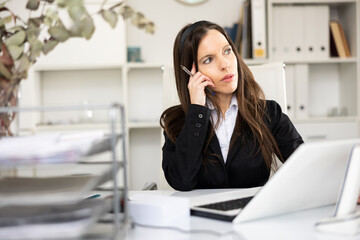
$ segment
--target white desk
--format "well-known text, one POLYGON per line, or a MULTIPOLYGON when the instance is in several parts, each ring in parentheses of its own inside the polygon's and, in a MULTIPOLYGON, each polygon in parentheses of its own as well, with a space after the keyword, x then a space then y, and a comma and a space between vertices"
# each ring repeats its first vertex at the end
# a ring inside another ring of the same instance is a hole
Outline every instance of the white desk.
MULTIPOLYGON (((183 222, 169 224, 183 229, 185 233, 174 230, 161 228, 152 228, 137 226, 128 230, 126 239, 131 240, 142 240, 147 239, 168 240, 187 239, 206 240, 219 239, 223 240, 228 239, 255 240, 290 240, 294 239, 305 240, 349 240, 360 239, 360 235, 353 237, 348 237, 337 235, 333 235, 317 232, 314 227, 315 223, 320 220, 332 216, 334 205, 322 207, 263 219, 245 223, 233 223, 192 216, 183 222), (197 230, 213 231, 224 235, 220 236, 212 235, 205 232, 199 233, 188 232, 197 230), (235 232, 236 236, 233 234, 225 234, 226 233, 235 232)), ((212 193, 220 190, 195 190, 197 191, 183 192, 157 191, 147 191, 146 194, 160 194, 190 197, 198 196, 199 194, 212 193)), ((135 194, 140 192, 131 192, 130 195, 135 194)), ((105 226, 101 226, 102 230, 104 231, 105 226)))

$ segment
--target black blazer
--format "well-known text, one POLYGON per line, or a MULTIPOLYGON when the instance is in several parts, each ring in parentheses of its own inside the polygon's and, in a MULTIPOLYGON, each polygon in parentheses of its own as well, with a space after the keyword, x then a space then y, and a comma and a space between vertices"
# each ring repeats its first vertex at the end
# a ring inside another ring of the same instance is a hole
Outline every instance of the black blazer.
MULTIPOLYGON (((163 160, 162 165, 166 179, 170 186, 177 190, 183 191, 195 189, 214 188, 245 188, 261 186, 265 184, 269 178, 270 172, 260 152, 254 156, 254 141, 251 134, 245 133, 245 142, 239 137, 235 142, 229 152, 225 163, 222 157, 220 146, 216 134, 212 138, 206 153, 212 161, 202 162, 202 154, 208 130, 211 125, 210 119, 211 111, 209 108, 198 105, 190 105, 188 112, 185 117, 185 121, 175 144, 170 140, 164 132, 165 142, 162 149, 163 153, 163 160)), ((274 101, 266 101, 266 111, 271 120, 266 122, 278 145, 284 160, 286 160, 303 141, 301 137, 288 117, 283 113, 279 104, 274 101)))

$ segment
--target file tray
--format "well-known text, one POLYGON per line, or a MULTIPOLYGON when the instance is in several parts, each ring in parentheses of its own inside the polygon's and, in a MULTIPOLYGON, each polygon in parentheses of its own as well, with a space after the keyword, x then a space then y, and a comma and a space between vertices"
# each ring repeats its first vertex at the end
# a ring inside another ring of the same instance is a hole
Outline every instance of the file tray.
POLYGON ((93 199, 89 200, 84 200, 73 205, 60 204, 54 205, 50 204, 35 206, 24 205, 16 206, 9 206, 0 208, 0 239, 62 239, 75 238, 77 239, 86 233, 94 222, 95 223, 98 218, 106 212, 105 204, 103 199, 93 199))
POLYGON ((85 175, 87 176, 79 176, 39 177, 34 178, 32 177, 7 177, 0 179, 0 206, 13 205, 29 205, 56 204, 62 203, 63 204, 72 204, 80 201, 88 196, 90 191, 104 182, 105 178, 101 176, 85 175))
MULTIPOLYGON (((109 234, 115 238, 125 232, 129 224, 127 205, 127 179, 126 138, 124 108, 121 104, 114 104, 108 105, 69 106, 8 107, 0 107, 0 113, 25 113, 38 114, 46 112, 78 111, 91 110, 107 110, 109 115, 108 130, 101 127, 101 131, 93 131, 93 126, 85 133, 83 128, 78 129, 72 128, 70 132, 79 131, 75 133, 69 133, 66 128, 62 130, 57 128, 45 133, 35 127, 28 137, 26 128, 21 137, 4 138, 0 139, 0 169, 14 170, 10 176, 0 178, 0 210, 11 209, 17 213, 17 207, 32 210, 41 209, 45 206, 52 208, 58 208, 58 206, 65 206, 76 209, 77 205, 83 201, 91 201, 95 199, 87 199, 94 189, 108 180, 112 180, 113 204, 114 213, 113 222, 113 232, 109 234), (101 167, 92 161, 91 158, 97 159, 99 153, 110 154, 107 162, 97 161, 107 168, 100 171, 101 167), (50 174, 39 175, 41 167, 57 169, 50 174), (75 164, 83 169, 90 167, 98 168, 95 174, 75 168, 75 164), (122 169, 122 185, 118 187, 117 172, 122 169), (66 175, 58 175, 59 165, 63 166, 66 170, 66 175), (122 138, 121 149, 116 149, 117 141, 122 138), (122 200, 123 211, 120 216, 120 196, 122 200), (117 150, 121 150, 121 162, 117 150), (28 168, 33 169, 29 173, 28 168), (109 133, 107 136, 104 131, 109 133)), ((45 224, 25 224, 21 230, 28 233, 19 237, 25 239, 53 238, 62 239, 67 236, 64 232, 59 231, 55 234, 57 228, 67 231, 60 225, 52 225, 51 220, 45 224), (53 228, 48 234, 36 235, 38 231, 47 230, 48 226, 53 228)), ((0 233, 8 239, 14 234, 16 240, 17 227, 0 226, 0 233)), ((19 118, 20 114, 17 114, 15 130, 17 137, 21 131, 19 118)), ((82 225, 76 217, 68 220, 75 226, 82 225)), ((27 220, 26 216, 18 215, 20 219, 27 220)), ((7 214, 0 212, 0 219, 7 214)), ((78 235, 69 232, 69 237, 78 235)), ((62 224, 69 226, 67 221, 62 224)), ((81 232, 84 227, 80 227, 81 232)))

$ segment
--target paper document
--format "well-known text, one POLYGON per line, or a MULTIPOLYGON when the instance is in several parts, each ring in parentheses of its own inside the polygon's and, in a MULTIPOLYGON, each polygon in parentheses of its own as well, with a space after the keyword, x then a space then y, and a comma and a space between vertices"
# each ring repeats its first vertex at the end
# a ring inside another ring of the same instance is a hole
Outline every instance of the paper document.
POLYGON ((6 165, 10 166, 24 164, 39 164, 75 162, 79 160, 80 157, 85 155, 89 152, 93 145, 103 139, 104 135, 103 131, 92 131, 90 132, 71 134, 64 134, 56 133, 40 135, 20 137, 9 137, 0 139, 0 163, 2 166, 6 165))
MULTIPOLYGON (((0 179, 0 206, 15 205, 37 205, 55 203, 69 204, 77 202, 85 197, 93 189, 100 184, 109 179, 102 176, 80 175, 82 176, 45 177, 32 178, 22 177, 7 177, 0 179)), ((109 175, 105 173, 104 175, 109 175)))
POLYGON ((0 208, 0 239, 62 239, 78 237, 85 233, 88 228, 103 214, 107 211, 103 200, 99 199, 93 199, 89 200, 84 200, 76 204, 70 205, 44 205, 35 207, 33 206, 12 206, 0 208))

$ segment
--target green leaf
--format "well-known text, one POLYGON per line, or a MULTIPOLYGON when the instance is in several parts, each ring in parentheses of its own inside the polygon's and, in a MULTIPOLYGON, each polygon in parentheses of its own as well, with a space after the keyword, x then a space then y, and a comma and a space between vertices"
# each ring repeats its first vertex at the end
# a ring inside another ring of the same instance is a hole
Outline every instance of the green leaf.
POLYGON ((72 38, 73 37, 82 37, 81 32, 82 25, 80 21, 80 24, 79 22, 75 22, 71 27, 69 31, 72 38))
POLYGON ((26 37, 26 32, 24 30, 20 30, 15 33, 5 41, 5 44, 8 46, 14 45, 18 46, 22 44, 24 41, 26 37))
POLYGON ((140 29, 143 29, 146 25, 148 22, 148 21, 142 13, 137 12, 137 13, 133 15, 132 20, 132 24, 136 26, 140 29))
POLYGON ((25 55, 23 55, 18 61, 18 72, 22 72, 24 74, 24 78, 26 78, 26 76, 27 72, 31 65, 31 64, 27 56, 25 55))
POLYGON ((2 76, 9 80, 11 77, 12 76, 9 70, 0 62, 0 72, 2 76))
POLYGON ((0 18, 0 27, 3 26, 8 23, 11 22, 12 18, 11 14, 10 16, 7 16, 3 18, 0 18))
MULTIPOLYGON (((75 5, 84 5, 84 0, 66 0, 66 2, 65 0, 67 6, 69 7, 75 5)), ((86 1, 88 0, 85 0, 86 1)))
POLYGON ((44 0, 49 3, 52 3, 56 0, 44 0))
POLYGON ((76 4, 78 5, 73 5, 68 8, 68 11, 69 15, 73 21, 79 21, 83 19, 87 12, 86 11, 85 7, 82 5, 80 5, 76 4))
POLYGON ((45 12, 45 17, 50 19, 52 21, 57 21, 59 18, 58 13, 59 12, 55 10, 50 8, 47 8, 45 12))
POLYGON ((52 20, 46 17, 44 20, 44 25, 48 27, 50 27, 52 24, 52 20))
MULTIPOLYGON (((117 3, 110 7, 109 9, 112 10, 121 6, 124 2, 123 1, 118 3, 117 3)), ((108 0, 104 0, 106 1, 108 0)))
POLYGON ((131 7, 127 6, 123 6, 121 9, 120 7, 119 14, 122 15, 123 18, 126 19, 130 18, 134 13, 134 11, 131 7))
POLYGON ((150 22, 146 25, 145 30, 146 32, 152 34, 154 34, 155 30, 155 26, 153 22, 150 22))
POLYGON ((15 26, 17 25, 14 26, 9 29, 8 28, 8 32, 12 32, 13 33, 24 30, 25 29, 21 26, 15 26))
POLYGON ((67 0, 57 0, 56 2, 58 7, 61 8, 65 8, 67 3, 67 0))
POLYGON ((38 27, 40 27, 44 20, 45 16, 42 15, 42 16, 35 18, 31 18, 28 20, 28 24, 30 25, 34 25, 38 27))
POLYGON ((104 20, 108 22, 112 28, 115 28, 118 20, 118 16, 114 11, 110 10, 104 10, 106 11, 102 11, 101 14, 104 19, 104 20))
POLYGON ((61 42, 63 42, 67 40, 70 36, 69 32, 64 28, 63 27, 55 26, 54 27, 50 27, 48 30, 49 34, 58 41, 61 42))
POLYGON ((24 49, 24 45, 19 46, 15 45, 10 45, 9 47, 8 45, 8 50, 13 60, 17 60, 21 55, 22 54, 24 49))
POLYGON ((32 61, 39 57, 41 53, 43 45, 39 40, 37 40, 33 42, 30 45, 30 60, 32 61))
POLYGON ((95 30, 95 25, 94 27, 93 19, 91 17, 87 17, 82 21, 81 34, 84 37, 88 40, 89 39, 90 39, 95 30))
POLYGON ((26 3, 26 8, 32 10, 37 10, 39 6, 40 2, 40 0, 28 0, 27 5, 26 3))
POLYGON ((55 40, 50 40, 48 41, 44 44, 42 48, 42 52, 46 55, 47 54, 54 49, 59 42, 55 40))
POLYGON ((5 2, 0 3, 0 8, 5 7, 7 1, 3 1, 5 2))
POLYGON ((29 26, 27 30, 26 31, 27 39, 29 43, 30 41, 30 43, 34 41, 38 38, 39 35, 41 30, 40 31, 40 27, 37 24, 29 23, 29 26))

